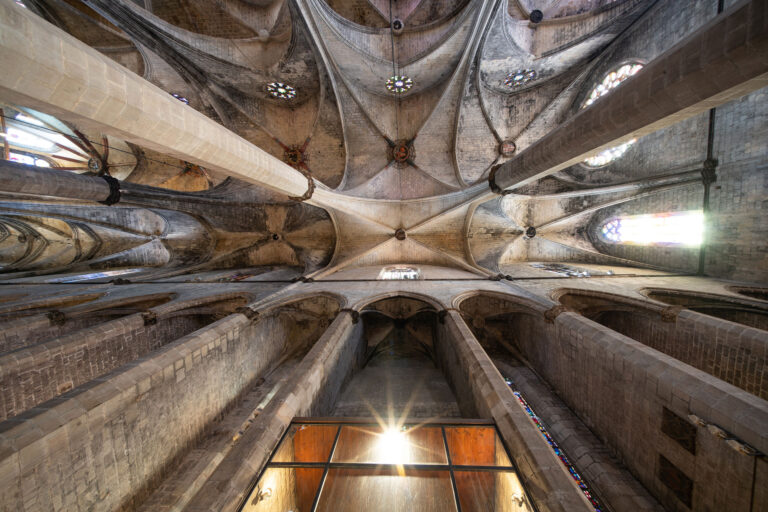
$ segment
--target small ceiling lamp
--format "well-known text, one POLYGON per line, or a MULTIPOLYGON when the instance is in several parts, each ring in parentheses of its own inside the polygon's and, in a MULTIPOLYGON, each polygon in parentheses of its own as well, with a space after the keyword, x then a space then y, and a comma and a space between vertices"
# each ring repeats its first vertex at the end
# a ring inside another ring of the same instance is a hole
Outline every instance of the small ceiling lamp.
POLYGON ((387 90, 391 92, 396 94, 400 94, 405 92, 409 90, 413 85, 413 81, 405 75, 401 76, 396 75, 389 78, 386 82, 386 86, 387 90))
POLYGON ((402 32, 404 28, 404 24, 402 20, 396 18, 392 21, 391 25, 393 33, 398 34, 402 33, 402 32))
POLYGON ((281 82, 272 82, 267 85, 267 92, 272 96, 279 99, 284 100, 290 100, 296 97, 296 89, 291 86, 281 82))
POLYGON ((529 69, 523 69, 514 72, 510 72, 504 82, 507 87, 514 88, 519 87, 533 81, 537 78, 537 74, 535 70, 529 69))
POLYGON ((268 487, 264 489, 258 488, 256 493, 251 503, 253 506, 271 497, 272 495, 272 489, 268 487))

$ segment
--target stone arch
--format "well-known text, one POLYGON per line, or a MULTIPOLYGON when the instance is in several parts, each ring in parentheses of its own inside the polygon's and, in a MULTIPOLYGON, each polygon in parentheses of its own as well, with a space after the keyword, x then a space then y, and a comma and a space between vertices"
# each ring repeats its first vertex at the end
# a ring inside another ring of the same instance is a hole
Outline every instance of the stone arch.
POLYGON ((646 288, 640 292, 650 299, 673 306, 684 308, 721 319, 759 329, 768 330, 768 304, 746 299, 724 295, 665 288, 646 288))
POLYGON ((739 286, 729 286, 725 288, 734 293, 754 299, 759 300, 768 301, 768 288, 757 287, 739 286))
POLYGON ((175 298, 175 294, 167 293, 123 297, 105 301, 98 300, 103 294, 90 300, 86 297, 65 301, 49 301, 41 303, 36 307, 7 312, 0 315, 0 354, 28 347, 78 331, 144 311, 169 302, 175 298))
POLYGON ((553 307, 533 299, 509 293, 479 290, 464 293, 454 298, 453 303, 478 341, 491 358, 497 363, 499 358, 509 361, 528 361, 529 351, 535 348, 524 343, 524 339, 535 339, 531 336, 520 334, 549 328, 550 324, 545 321, 545 316, 553 307))
MULTIPOLYGON (((603 326, 711 375, 763 398, 768 397, 768 393, 760 385, 766 366, 765 354, 768 347, 768 336, 765 332, 749 327, 745 327, 685 308, 690 302, 669 300, 663 303, 596 291, 571 289, 559 289, 552 294, 562 305, 603 326)), ((710 297, 710 295, 681 291, 676 297, 710 297)), ((648 294, 650 298, 656 299, 658 295, 648 294)))
POLYGON ((375 303, 385 299, 400 297, 408 298, 423 302, 432 307, 436 311, 443 309, 443 305, 436 299, 427 295, 419 293, 404 291, 390 291, 367 297, 355 303, 351 308, 357 311, 362 311, 367 307, 375 303))
POLYGON ((389 419, 460 416, 458 403, 440 367, 435 351, 439 336, 438 324, 441 307, 433 298, 409 292, 392 292, 369 297, 356 304, 362 325, 361 356, 358 369, 349 384, 344 388, 337 402, 334 414, 348 416, 371 416, 371 409, 378 415, 394 414, 395 418, 389 419))
POLYGON ((27 297, 28 294, 17 296, 8 301, 13 303, 0 308, 0 321, 5 318, 11 315, 24 316, 28 316, 50 308, 65 308, 97 300, 104 296, 107 292, 100 292, 98 293, 68 294, 63 296, 57 295, 53 295, 39 299, 35 298, 37 294, 33 295, 33 300, 22 302, 16 302, 17 299, 27 297))
POLYGON ((270 298, 263 302, 254 303, 250 305, 251 308, 258 311, 263 314, 273 309, 289 306, 291 304, 298 303, 316 297, 322 297, 331 301, 335 301, 339 309, 346 307, 347 303, 347 299, 342 295, 331 292, 321 291, 310 292, 293 295, 275 297, 274 299, 270 298))

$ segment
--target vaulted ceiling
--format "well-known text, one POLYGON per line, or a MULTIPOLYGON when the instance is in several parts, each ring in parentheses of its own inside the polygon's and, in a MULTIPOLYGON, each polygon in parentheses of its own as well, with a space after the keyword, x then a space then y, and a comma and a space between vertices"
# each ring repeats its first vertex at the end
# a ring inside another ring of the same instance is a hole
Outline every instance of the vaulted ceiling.
MULTIPOLYGON (((581 111, 586 96, 605 74, 624 62, 649 62, 716 15, 717 1, 705 6, 687 5, 685 20, 671 21, 676 2, 651 0, 63 0, 24 0, 31 10, 166 91, 185 99, 192 107, 311 178, 329 200, 308 202, 327 210, 314 213, 281 195, 235 180, 212 168, 205 173, 212 188, 194 194, 220 199, 235 194, 244 210, 260 209, 258 226, 238 227, 234 209, 230 218, 200 205, 176 207, 204 219, 214 247, 192 267, 206 268, 281 264, 302 267, 305 273, 319 278, 350 267, 404 263, 447 266, 483 275, 503 274, 507 265, 530 261, 570 261, 680 269, 680 263, 609 252, 591 237, 595 222, 623 204, 674 189, 691 200, 670 207, 697 209, 702 191, 699 170, 707 155, 707 116, 703 113, 643 138, 620 159, 598 169, 576 164, 498 196, 487 191, 489 173, 543 139, 581 111), (412 85, 401 93, 391 93, 385 84, 393 76, 406 76, 412 85), (276 97, 270 93, 270 83, 280 83, 291 98, 276 97), (533 72, 518 83, 509 78, 518 72, 533 72), (536 236, 525 234, 533 226, 536 236)), ((164 155, 136 147, 139 163, 125 181, 176 189, 175 200, 185 202, 202 178, 155 165, 164 155)))

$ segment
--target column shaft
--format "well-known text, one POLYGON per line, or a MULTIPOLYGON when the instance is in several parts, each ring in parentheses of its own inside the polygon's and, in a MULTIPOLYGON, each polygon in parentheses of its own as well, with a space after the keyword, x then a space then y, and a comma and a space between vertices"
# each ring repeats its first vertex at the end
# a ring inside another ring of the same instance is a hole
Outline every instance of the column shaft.
POLYGON ((303 359, 290 376, 288 385, 284 386, 260 415, 252 427, 248 429, 238 443, 221 462, 199 491, 185 503, 175 505, 186 511, 235 511, 238 507, 294 417, 316 415, 328 412, 364 346, 361 342, 362 323, 354 324, 351 311, 342 311, 303 359))
POLYGON ((36 15, 6 0, 0 4, 0 95, 6 101, 40 110, 83 127, 101 131, 148 148, 228 174, 290 196, 302 196, 308 188, 307 178, 297 171, 196 110, 178 101, 169 94, 36 15))
POLYGON ((107 181, 99 177, 78 174, 68 171, 41 168, 8 161, 0 161, 0 192, 4 192, 94 201, 105 201, 111 192, 107 181))
POLYGON ((745 0, 714 19, 649 63, 643 70, 589 108, 583 110, 497 170, 494 183, 501 189, 527 184, 579 162, 601 150, 653 132, 768 85, 768 9, 764 0, 745 0))
POLYGON ((589 511, 593 509, 575 485, 554 453, 517 401, 505 381, 457 311, 449 310, 445 320, 442 337, 436 349, 444 371, 456 394, 462 409, 466 408, 465 403, 471 401, 481 417, 492 418, 496 423, 520 472, 520 476, 532 498, 542 512, 557 511, 589 511))

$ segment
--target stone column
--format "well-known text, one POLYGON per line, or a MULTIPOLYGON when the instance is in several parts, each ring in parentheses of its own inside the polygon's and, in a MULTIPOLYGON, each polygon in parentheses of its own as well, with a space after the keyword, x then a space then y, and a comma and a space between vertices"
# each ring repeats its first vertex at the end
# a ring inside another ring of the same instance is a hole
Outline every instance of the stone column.
POLYGON ((107 181, 103 178, 78 174, 68 171, 41 168, 2 160, 0 164, 0 192, 4 192, 93 201, 106 201, 110 195, 110 187, 107 181))
POLYGON ((547 430, 564 450, 579 472, 594 489, 600 499, 614 512, 634 512, 649 511, 660 512, 665 510, 629 472, 611 456, 610 451, 564 403, 529 368, 522 366, 514 366, 501 361, 493 360, 499 370, 512 379, 516 388, 539 416, 546 424, 547 430))
POLYGON ((567 511, 589 511, 593 510, 548 444, 533 424, 480 344, 475 338, 458 311, 449 309, 445 318, 441 337, 436 344, 436 350, 443 370, 456 395, 463 412, 474 404, 475 411, 466 411, 495 421, 520 473, 520 477, 531 497, 542 512, 567 511))
POLYGON ((33 13, 7 0, 1 0, 0 5, 0 88, 0 95, 6 101, 40 110, 83 127, 107 133, 142 146, 225 173, 289 196, 302 196, 308 189, 308 179, 291 167, 147 81, 33 13))
POLYGON ((765 0, 744 0, 726 11, 646 65, 643 70, 589 108, 581 111, 497 170, 492 185, 500 189, 527 184, 579 162, 599 151, 653 132, 768 85, 768 11, 765 7, 765 0))
POLYGON ((760 470, 761 458, 756 460, 755 453, 768 453, 768 402, 573 312, 565 311, 550 320, 531 318, 519 343, 528 363, 554 390, 563 401, 626 465, 630 471, 667 510, 681 509, 681 502, 694 510, 752 511, 753 489, 765 488, 768 475, 760 470))
POLYGON ((365 347, 362 341, 362 323, 357 323, 357 312, 343 309, 291 374, 290 381, 286 383, 252 425, 226 455, 210 477, 205 481, 196 495, 188 497, 186 503, 176 503, 177 510, 208 512, 212 510, 234 512, 238 507, 294 417, 328 414, 345 380, 361 357, 365 347))

